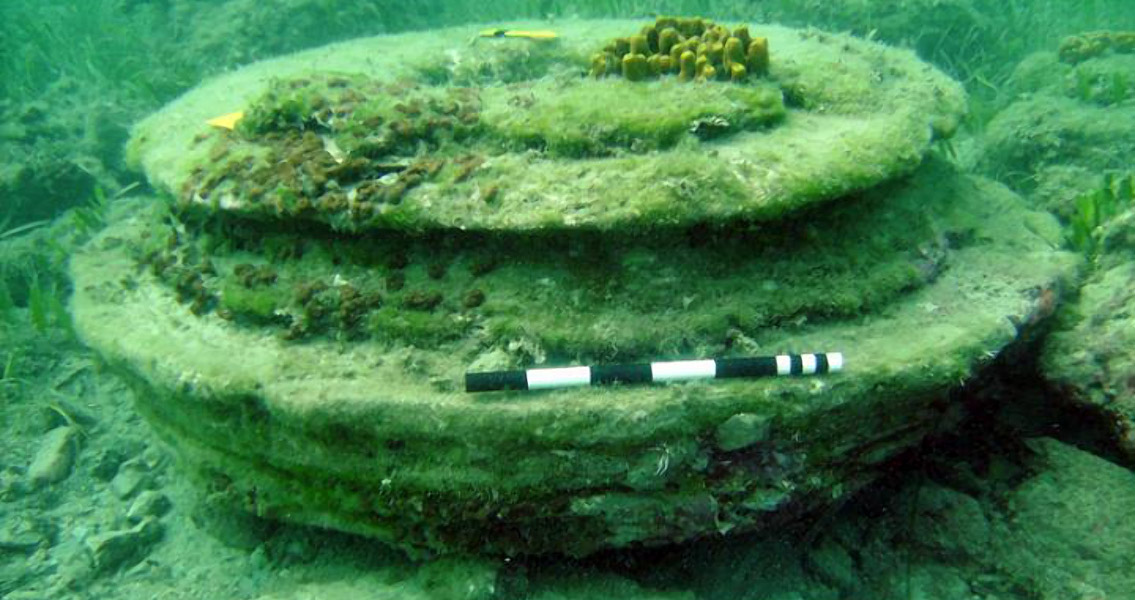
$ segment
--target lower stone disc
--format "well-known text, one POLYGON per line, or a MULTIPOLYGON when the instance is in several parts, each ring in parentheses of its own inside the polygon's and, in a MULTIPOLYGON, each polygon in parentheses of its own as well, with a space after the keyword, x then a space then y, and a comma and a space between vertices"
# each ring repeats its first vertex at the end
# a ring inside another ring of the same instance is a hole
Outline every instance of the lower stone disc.
MULTIPOLYGON (((1004 188, 931 164, 907 181, 868 192, 857 202, 924 206, 932 230, 941 233, 935 274, 861 314, 789 321, 735 335, 729 354, 840 351, 846 358, 845 372, 821 377, 790 377, 577 389, 532 393, 466 394, 459 388, 464 373, 496 350, 482 345, 474 328, 458 340, 415 344, 411 339, 284 339, 279 329, 192 312, 177 288, 140 265, 142 251, 163 229, 186 234, 143 208, 116 221, 72 260, 74 322, 82 338, 135 385, 140 409, 160 434, 178 449, 204 489, 258 515, 366 534, 412 552, 565 553, 580 556, 603 548, 671 543, 719 532, 752 530, 788 514, 832 503, 875 478, 879 464, 941 426, 943 392, 960 383, 1051 308, 1050 293, 1076 270, 1077 258, 1059 250, 1059 228, 1049 216, 1031 211, 1004 188)), ((806 235, 786 243, 780 255, 805 255, 811 246, 806 235)), ((900 220, 880 220, 877 228, 905 227, 900 220)), ((671 317, 660 315, 654 326, 665 330, 671 317)), ((653 359, 702 358, 698 356, 658 356, 653 359)), ((752 301, 765 292, 753 285, 752 301)))

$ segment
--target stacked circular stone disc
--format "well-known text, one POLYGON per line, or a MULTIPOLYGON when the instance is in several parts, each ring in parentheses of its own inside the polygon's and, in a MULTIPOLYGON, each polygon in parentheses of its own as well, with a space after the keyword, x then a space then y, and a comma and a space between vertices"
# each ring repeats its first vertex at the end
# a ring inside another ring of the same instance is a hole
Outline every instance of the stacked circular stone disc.
MULTIPOLYGON (((474 27, 357 40, 256 64, 205 83, 137 126, 129 153, 163 195, 119 220, 74 260, 76 329, 138 388, 139 408, 180 453, 207 493, 258 515, 360 532, 409 550, 584 554, 608 547, 666 543, 754 528, 837 501, 874 479, 882 462, 941 426, 945 395, 1041 315, 1049 291, 1071 273, 1076 261, 1060 251, 1057 224, 994 184, 959 174, 926 154, 935 138, 950 136, 965 104, 959 86, 906 52, 847 37, 761 25, 747 28, 768 47, 768 72, 685 78, 672 66, 634 78, 590 71, 606 47, 622 65, 618 38, 641 34, 642 22, 557 22, 556 40, 479 36, 474 27), (808 352, 843 352, 843 374, 467 395, 461 386, 465 372, 808 352), (233 130, 208 126, 208 119, 243 110, 233 130)), ((683 44, 718 27, 699 19, 700 31, 648 35, 643 51, 661 54, 660 39, 683 44)), ((738 44, 733 26, 712 43, 696 42, 678 55, 738 44)), ((539 24, 516 23, 509 30, 539 30, 539 24)))

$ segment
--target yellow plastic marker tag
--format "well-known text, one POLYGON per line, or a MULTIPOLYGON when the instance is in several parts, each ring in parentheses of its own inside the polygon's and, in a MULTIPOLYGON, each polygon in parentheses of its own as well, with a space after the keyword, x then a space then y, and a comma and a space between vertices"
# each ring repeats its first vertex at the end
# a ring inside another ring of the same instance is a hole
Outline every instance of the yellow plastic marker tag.
POLYGON ((207 124, 216 127, 230 130, 234 130, 236 123, 245 116, 242 110, 216 117, 207 121, 207 124))
POLYGON ((553 39, 558 36, 555 32, 548 30, 536 30, 530 31, 520 30, 488 29, 480 32, 480 37, 505 37, 516 38, 539 39, 553 39))

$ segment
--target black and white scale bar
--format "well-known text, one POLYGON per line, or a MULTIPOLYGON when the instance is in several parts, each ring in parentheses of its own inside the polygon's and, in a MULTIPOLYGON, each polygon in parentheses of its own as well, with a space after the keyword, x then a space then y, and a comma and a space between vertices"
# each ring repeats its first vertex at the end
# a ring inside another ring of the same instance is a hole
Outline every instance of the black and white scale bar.
POLYGON ((711 359, 600 366, 582 366, 491 372, 465 373, 466 392, 479 392, 509 390, 532 390, 620 383, 658 383, 702 379, 822 374, 842 371, 843 355, 839 352, 742 358, 711 359))

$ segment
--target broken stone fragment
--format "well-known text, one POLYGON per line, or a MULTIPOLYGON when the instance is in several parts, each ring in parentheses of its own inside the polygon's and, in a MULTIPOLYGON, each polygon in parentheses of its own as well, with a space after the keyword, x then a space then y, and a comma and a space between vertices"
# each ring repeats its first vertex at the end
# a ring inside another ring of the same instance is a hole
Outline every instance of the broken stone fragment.
POLYGON ((27 475, 31 488, 38 488, 48 484, 59 482, 66 478, 71 472, 77 450, 76 430, 71 427, 65 426, 53 429, 45 436, 28 469, 27 475))
POLYGON ((145 486, 149 478, 149 469, 141 459, 135 458, 120 464, 118 471, 110 485, 112 491, 119 499, 125 499, 132 496, 145 486))
POLYGON ((26 471, 12 466, 0 470, 0 502, 8 502, 26 494, 29 491, 24 478, 26 471))
POLYGON ((143 490, 135 499, 128 510, 127 517, 131 523, 137 523, 148 517, 160 517, 167 513, 171 507, 171 503, 167 496, 159 492, 152 490, 143 490))
POLYGON ((135 564, 146 556, 154 544, 160 540, 164 532, 162 525, 153 517, 147 517, 130 529, 112 531, 91 536, 85 541, 96 573, 109 573, 135 564))
POLYGON ((730 131, 732 127, 731 123, 726 119, 720 116, 711 116, 694 120, 689 127, 688 131, 701 139, 712 139, 730 131))
POLYGON ((10 520, 0 527, 0 553, 29 554, 42 545, 50 545, 49 535, 34 524, 23 520, 10 520))
POLYGON ((768 418, 763 416, 749 413, 741 413, 732 416, 716 428, 715 436, 718 448, 724 451, 731 451, 740 449, 769 439, 770 427, 768 418))

